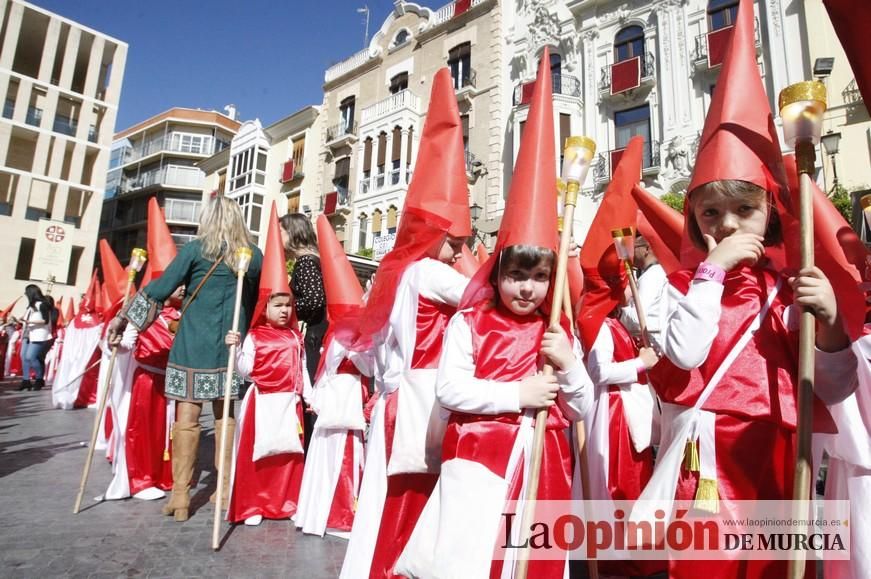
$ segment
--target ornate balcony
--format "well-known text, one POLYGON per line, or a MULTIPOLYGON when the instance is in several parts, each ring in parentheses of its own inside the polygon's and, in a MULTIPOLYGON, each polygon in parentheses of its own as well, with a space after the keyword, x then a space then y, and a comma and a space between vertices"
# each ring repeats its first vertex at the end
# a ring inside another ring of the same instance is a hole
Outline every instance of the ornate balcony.
MULTIPOLYGON (((610 181, 613 171, 616 167, 625 151, 625 147, 602 152, 598 154, 592 168, 594 179, 598 185, 610 181)), ((660 147, 658 141, 645 141, 643 148, 642 159, 642 174, 645 176, 655 175, 659 173, 661 164, 659 151, 660 147)))
POLYGON ((388 116, 405 111, 412 113, 417 118, 420 113, 420 98, 409 89, 405 89, 394 94, 362 110, 360 124, 365 125, 376 121, 388 116))
POLYGON ((637 56, 626 60, 611 64, 602 69, 599 84, 600 95, 606 99, 620 96, 633 96, 638 89, 651 89, 655 84, 655 59, 652 53, 646 52, 643 57, 637 56))
MULTIPOLYGON (((695 48, 692 55, 694 68, 702 70, 718 68, 722 63, 731 37, 731 31, 735 26, 729 26, 723 28, 707 32, 696 37, 695 42, 695 48)), ((757 54, 761 54, 761 40, 758 20, 756 20, 754 28, 755 36, 755 43, 757 54)))
POLYGON ((344 120, 326 129, 326 143, 328 147, 335 149, 351 145, 357 141, 357 122, 348 122, 344 120))
MULTIPOLYGON (((581 88, 580 81, 575 77, 568 75, 554 73, 551 77, 552 81, 552 90, 554 95, 561 95, 579 99, 581 98, 581 88)), ((535 81, 531 81, 517 86, 514 90, 513 97, 513 106, 519 106, 528 105, 532 97, 535 81)))

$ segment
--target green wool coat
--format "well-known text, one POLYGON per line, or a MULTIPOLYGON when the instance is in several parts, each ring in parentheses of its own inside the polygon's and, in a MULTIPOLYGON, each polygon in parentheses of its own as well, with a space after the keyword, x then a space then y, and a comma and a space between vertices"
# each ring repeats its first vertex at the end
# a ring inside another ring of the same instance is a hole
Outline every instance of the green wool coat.
MULTIPOLYGON (((170 352, 166 375, 166 395, 172 399, 195 402, 214 400, 223 396, 229 352, 224 340, 232 324, 236 286, 236 275, 223 261, 209 277, 194 300, 188 306, 182 318, 170 352)), ((164 301, 183 283, 188 294, 192 294, 214 263, 202 257, 200 240, 194 240, 184 245, 162 275, 137 293, 122 314, 141 332, 157 318, 164 301)), ((252 244, 253 257, 249 268, 244 277, 239 326, 244 340, 257 299, 262 260, 262 252, 252 244)), ((233 397, 237 397, 241 378, 234 373, 233 397)))

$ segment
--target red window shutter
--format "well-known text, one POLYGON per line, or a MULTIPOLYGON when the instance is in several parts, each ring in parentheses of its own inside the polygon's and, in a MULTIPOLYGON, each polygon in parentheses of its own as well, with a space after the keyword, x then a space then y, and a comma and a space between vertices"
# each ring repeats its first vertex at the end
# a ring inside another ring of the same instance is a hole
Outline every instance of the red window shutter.
POLYGON ((471 6, 471 0, 456 0, 454 6, 455 8, 454 13, 454 17, 459 16, 469 10, 471 6))
POLYGON ((338 192, 334 191, 326 194, 324 209, 324 213, 327 215, 331 215, 335 213, 337 202, 338 192))
POLYGON ((522 85, 521 94, 521 104, 527 104, 531 102, 532 96, 534 89, 535 83, 534 81, 522 85))
POLYGON ((725 28, 707 33, 706 39, 708 46, 708 67, 711 68, 722 64, 732 31, 734 26, 725 28))
POLYGON ((292 159, 284 163, 282 172, 281 183, 287 183, 293 179, 294 171, 294 160, 292 159))
POLYGON ((613 64, 611 67, 611 94, 618 94, 622 92, 636 88, 640 85, 640 66, 641 62, 640 57, 633 57, 633 58, 613 64))

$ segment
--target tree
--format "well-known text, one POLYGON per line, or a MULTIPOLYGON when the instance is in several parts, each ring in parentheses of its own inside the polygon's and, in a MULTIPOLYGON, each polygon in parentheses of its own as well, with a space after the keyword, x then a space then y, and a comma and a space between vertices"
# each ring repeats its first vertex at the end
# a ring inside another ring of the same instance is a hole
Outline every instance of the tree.
POLYGON ((684 206, 685 199, 685 195, 683 193, 679 193, 667 192, 660 197, 660 200, 669 206, 677 211, 682 214, 684 206))

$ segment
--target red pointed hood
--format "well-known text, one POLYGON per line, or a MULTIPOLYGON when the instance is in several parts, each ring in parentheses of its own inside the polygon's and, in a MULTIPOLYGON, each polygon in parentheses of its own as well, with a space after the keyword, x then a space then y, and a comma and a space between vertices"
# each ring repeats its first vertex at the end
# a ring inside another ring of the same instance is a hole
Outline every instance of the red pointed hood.
POLYGON ((156 197, 151 197, 148 202, 147 243, 148 260, 146 264, 146 269, 140 285, 143 287, 153 280, 158 278, 177 255, 177 249, 165 220, 164 214, 158 204, 156 197))
POLYGON ((18 296, 15 300, 0 313, 0 318, 6 319, 10 314, 14 307, 23 296, 18 296))
POLYGON ((363 302, 363 290, 350 262, 344 250, 326 216, 322 214, 317 219, 317 235, 324 285, 327 301, 327 311, 330 321, 339 319, 346 310, 360 307, 363 302))
POLYGON ((69 298, 65 303, 65 309, 64 316, 68 324, 75 316, 73 298, 69 298))
POLYGON ((493 292, 488 279, 504 248, 516 245, 527 245, 550 249, 556 253, 559 245, 558 233, 556 164, 552 93, 549 50, 545 48, 539 66, 528 115, 524 129, 502 220, 493 252, 488 260, 477 272, 467 288, 459 307, 465 308, 490 299, 493 292))
POLYGON ((66 325, 66 321, 64 311, 64 298, 63 296, 56 302, 55 306, 58 312, 57 328, 61 328, 66 325))
POLYGON ((106 300, 104 307, 111 310, 115 305, 120 304, 124 297, 124 293, 127 286, 127 274, 112 250, 108 243, 105 239, 100 239, 99 244, 103 282, 104 296, 106 300))
POLYGON ((773 192, 773 182, 782 182, 781 156, 779 143, 769 103, 759 72, 756 56, 753 5, 753 0, 740 0, 736 21, 719 77, 705 121, 691 182, 687 190, 690 193, 700 186, 711 182, 730 179, 746 181, 773 192))
POLYGON ((484 244, 483 243, 479 243, 476 248, 475 254, 479 264, 483 265, 489 258, 489 254, 484 244))
POLYGON ((94 270, 92 274, 92 278, 79 306, 79 313, 93 313, 97 312, 101 301, 100 297, 101 293, 101 289, 96 270, 94 270))
MULTIPOLYGON (((838 310, 847 332, 853 340, 861 336, 866 312, 864 293, 859 286, 862 282, 871 280, 871 256, 860 238, 818 186, 812 180, 814 224, 814 264, 821 269, 829 280, 834 290, 838 305, 838 310)), ((792 196, 794 200, 793 207, 798 207, 799 182, 794 155, 788 155, 783 157, 792 196)), ((798 215, 790 215, 785 218, 785 230, 799 231, 798 215)), ((787 244, 799 245, 798 236, 786 234, 785 239, 787 244)))
MULTIPOLYGON (((681 269, 681 243, 684 226, 684 216, 663 202, 640 185, 636 185, 632 191, 632 195, 639 209, 638 222, 638 230, 648 242, 660 263, 668 274, 681 269)), ((698 263, 703 257, 698 249, 690 245, 684 251, 692 251, 693 255, 688 262, 698 263)))
POLYGON ((868 56, 868 32, 871 25, 871 2, 851 0, 822 0, 827 10, 836 33, 842 45, 855 77, 856 83, 862 96, 866 109, 871 110, 871 68, 871 60, 868 56))
MULTIPOLYGON (((259 285, 258 300, 253 311, 252 320, 252 326, 261 323, 265 323, 264 311, 270 297, 275 294, 283 294, 292 295, 288 281, 287 267, 276 207, 273 202, 270 213, 259 285)), ((291 323, 295 323, 297 314, 293 310, 291 323)))
POLYGON ((405 201, 405 208, 412 207, 444 218, 450 222, 448 234, 455 237, 466 237, 472 235, 462 127, 449 68, 441 68, 434 76, 429 105, 417 155, 417 161, 405 201))
POLYGON ((607 316, 621 301, 628 282, 623 262, 618 258, 611 231, 628 227, 636 230, 637 207, 631 194, 633 188, 640 180, 644 140, 641 136, 635 136, 629 142, 615 170, 611 181, 593 220, 581 251, 580 261, 584 275, 585 290, 578 323, 581 331, 582 342, 587 351, 591 348, 602 324, 607 316))

